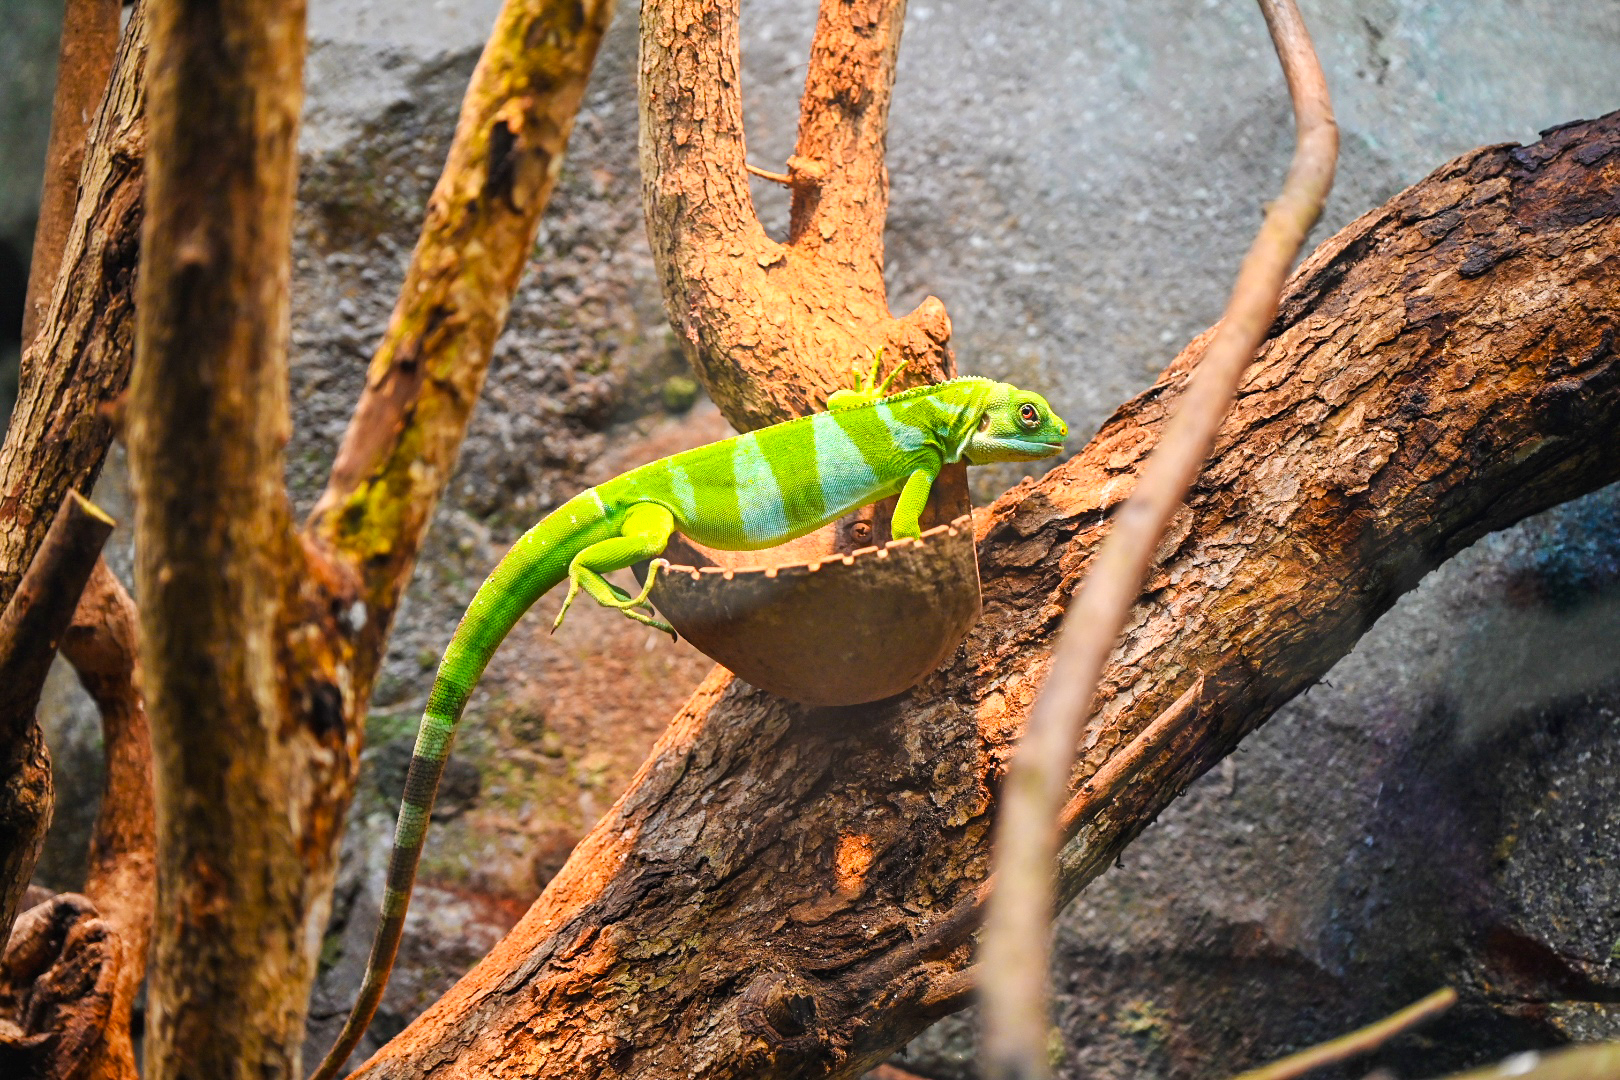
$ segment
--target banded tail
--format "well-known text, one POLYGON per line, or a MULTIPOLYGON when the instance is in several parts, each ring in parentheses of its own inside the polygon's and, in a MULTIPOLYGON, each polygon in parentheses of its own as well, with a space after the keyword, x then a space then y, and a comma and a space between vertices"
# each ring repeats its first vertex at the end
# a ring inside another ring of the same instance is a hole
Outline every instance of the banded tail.
POLYGON ((529 530, 513 546, 474 595, 439 665, 419 729, 401 803, 383 901, 382 920, 376 933, 358 998, 337 1040, 309 1080, 333 1080, 363 1036, 377 1010, 395 960, 437 790, 465 704, 490 659, 517 621, 540 597, 567 578, 570 561, 587 546, 613 534, 615 526, 592 489, 568 501, 529 530))

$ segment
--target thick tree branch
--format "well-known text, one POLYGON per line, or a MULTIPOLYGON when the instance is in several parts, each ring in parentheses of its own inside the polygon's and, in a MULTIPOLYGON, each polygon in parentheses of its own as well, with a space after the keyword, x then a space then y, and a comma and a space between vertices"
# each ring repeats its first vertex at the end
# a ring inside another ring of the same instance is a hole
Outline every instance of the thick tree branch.
POLYGON ((159 888, 166 917, 158 922, 153 957, 146 1059, 148 1080, 177 1076, 294 1076, 297 1072, 305 1006, 328 900, 321 825, 307 821, 299 792, 332 772, 310 767, 342 747, 341 723, 294 724, 292 701, 302 688, 282 654, 286 628, 302 624, 295 591, 304 578, 284 487, 282 451, 288 432, 286 361, 291 232, 304 49, 304 4, 298 0, 167 0, 152 7, 146 211, 138 288, 136 362, 131 376, 128 439, 136 518, 142 652, 154 746, 159 888))
MULTIPOLYGON (((938 990, 970 961, 967 937, 880 981, 862 976, 975 895, 985 877, 997 784, 1047 667, 1060 616, 1210 337, 1204 334, 1149 391, 1123 406, 1082 452, 1038 483, 1013 490, 979 524, 986 615, 953 661, 904 698, 849 710, 801 710, 714 674, 670 725, 634 782, 517 927, 481 965, 372 1061, 369 1077, 488 1075, 508 1077, 855 1075, 961 1000, 938 990)), ((1101 710, 1084 743, 1079 775, 1089 777, 1202 677, 1198 718, 1163 755, 1150 758, 1063 854, 1059 898, 1073 897, 1189 782, 1328 668, 1423 574, 1485 533, 1620 477, 1612 436, 1620 422, 1620 202, 1620 114, 1558 130, 1534 146, 1485 148, 1457 160, 1332 238, 1294 274, 1271 332, 1184 510, 1176 515, 1152 577, 1102 677, 1101 710)))
POLYGON ((1059 807, 1064 804, 1078 731, 1091 712, 1097 684, 1169 524, 1202 467, 1246 369, 1275 316, 1285 278, 1326 201, 1335 170, 1338 135, 1323 74, 1308 32, 1292 0, 1259 0, 1295 106, 1297 145, 1281 195, 1269 206, 1257 236, 1243 262, 1221 322, 1128 500, 1121 506, 1054 645, 1050 670, 1007 774, 995 848, 996 886, 988 908, 981 947, 984 1071, 991 1080, 1036 1080, 1051 1074, 1047 1045, 1050 1007, 1048 985, 1054 861, 1060 841, 1059 807))
POLYGON ((386 335, 371 362, 366 385, 323 495, 309 520, 308 533, 360 573, 365 613, 356 652, 358 699, 366 700, 396 606, 437 499, 449 477, 518 281, 531 255, 539 221, 560 172, 564 152, 601 39, 613 12, 612 0, 508 0, 468 87, 455 137, 386 335))
POLYGON ((888 364, 908 363, 900 384, 917 385, 949 377, 955 370, 949 350, 950 322, 941 301, 929 296, 914 312, 897 319, 889 311, 882 279, 882 232, 887 203, 887 177, 882 160, 887 108, 904 6, 896 0, 826 0, 818 23, 801 119, 800 152, 789 162, 795 197, 795 239, 785 246, 767 238, 754 212, 747 183, 741 106, 737 0, 649 0, 641 10, 640 111, 644 211, 670 318, 695 369, 729 420, 745 430, 820 408, 828 394, 849 384, 850 367, 882 346, 888 364))
POLYGON ((52 119, 38 222, 36 226, 21 337, 25 345, 33 340, 50 300, 78 202, 79 182, 90 124, 104 96, 119 40, 121 0, 69 0, 64 10, 52 119))
POLYGON ((888 178, 884 160, 889 106, 906 7, 906 0, 823 0, 810 52, 794 160, 789 163, 793 181, 790 243, 805 252, 843 265, 846 279, 882 297, 883 237, 888 205, 888 178))
POLYGON ((47 313, 26 351, 19 397, 0 451, 0 606, 8 600, 42 540, 53 515, 69 490, 91 491, 113 435, 107 415, 127 385, 133 338, 133 295, 142 205, 142 161, 145 151, 145 67, 147 31, 144 0, 133 13, 117 55, 107 93, 94 122, 78 186, 79 198, 47 313))

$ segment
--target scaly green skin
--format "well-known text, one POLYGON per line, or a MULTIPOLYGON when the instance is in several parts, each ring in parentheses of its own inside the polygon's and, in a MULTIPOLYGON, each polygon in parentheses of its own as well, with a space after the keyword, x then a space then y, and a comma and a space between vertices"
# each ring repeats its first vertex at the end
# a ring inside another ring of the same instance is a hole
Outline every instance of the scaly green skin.
POLYGON ((520 538, 476 593, 443 657, 423 715, 401 805, 379 927, 358 1001, 337 1042, 311 1079, 330 1080, 358 1043, 379 1004, 397 949, 434 799, 464 705, 496 648, 528 608, 565 578, 571 583, 555 629, 580 591, 640 622, 674 634, 665 622, 642 612, 661 563, 654 562, 640 596, 629 597, 601 576, 660 555, 674 530, 717 549, 752 550, 774 546, 813 531, 864 505, 900 492, 891 530, 896 538, 919 536, 919 519, 934 479, 945 464, 1033 460, 1058 454, 1068 428, 1041 396, 983 378, 963 378, 886 397, 857 374, 855 389, 835 393, 828 410, 653 461, 570 499, 520 538))

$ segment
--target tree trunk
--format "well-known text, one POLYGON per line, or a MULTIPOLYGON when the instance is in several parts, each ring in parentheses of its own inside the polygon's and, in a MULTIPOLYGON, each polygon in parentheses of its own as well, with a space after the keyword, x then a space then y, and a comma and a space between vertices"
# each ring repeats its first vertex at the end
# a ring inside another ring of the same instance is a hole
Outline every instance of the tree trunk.
POLYGON ((19 397, 0 451, 0 608, 9 600, 68 490, 91 491, 112 437, 111 411, 127 386, 133 343, 133 303, 143 192, 143 161, 146 140, 144 68, 148 43, 144 0, 134 12, 118 52, 104 101, 93 125, 78 188, 79 200, 48 308, 36 338, 26 346, 19 397))
POLYGON ((290 248, 304 46, 304 4, 298 0, 165 0, 152 6, 146 199, 128 433, 136 516, 142 652, 154 748, 160 898, 153 957, 146 1056, 148 1077, 297 1077, 305 1007, 329 900, 319 868, 327 853, 319 817, 331 800, 304 790, 331 777, 311 763, 344 759, 342 725, 335 714, 325 729, 297 723, 292 699, 303 686, 283 649, 283 628, 300 623, 296 591, 303 574, 284 487, 282 449, 288 434, 286 358, 290 248))
MULTIPOLYGON (((966 999, 969 941, 1001 771, 1045 671, 1052 634, 1094 550, 1209 336, 1194 341, 1155 386, 1122 407, 1083 451, 1039 482, 1016 488, 978 518, 985 617, 952 661, 910 694, 869 707, 812 710, 777 701, 715 672, 673 722, 632 784, 512 933, 444 998, 375 1056, 368 1077, 851 1076, 966 999)), ((1293 696, 1314 683, 1406 589, 1479 536, 1620 477, 1613 441, 1620 424, 1620 200, 1620 114, 1556 130, 1531 148, 1489 147, 1456 160, 1328 241, 1293 275, 1279 315, 1103 678, 1102 705, 1088 727, 1078 774, 1092 774, 1201 678, 1196 716, 1064 851, 1061 896, 1073 897, 1184 787, 1293 696)))

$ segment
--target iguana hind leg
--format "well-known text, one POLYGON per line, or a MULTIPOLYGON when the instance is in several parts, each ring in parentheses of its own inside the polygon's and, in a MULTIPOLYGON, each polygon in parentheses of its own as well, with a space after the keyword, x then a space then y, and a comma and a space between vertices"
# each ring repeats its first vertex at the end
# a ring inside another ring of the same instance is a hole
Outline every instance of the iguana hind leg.
POLYGON ((569 589, 552 629, 559 627, 578 593, 583 590, 601 605, 619 610, 628 618, 675 636, 675 630, 664 620, 633 610, 645 603, 655 581, 659 564, 655 562, 649 573, 646 584, 639 596, 631 597, 614 587, 602 575, 662 554, 674 529, 673 516, 667 508, 655 503, 642 503, 631 507, 620 527, 620 535, 590 545, 574 557, 569 566, 569 589))

